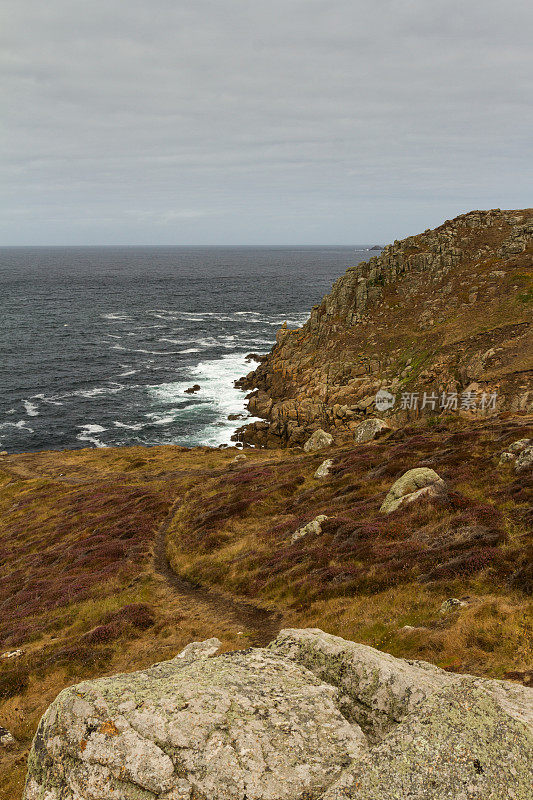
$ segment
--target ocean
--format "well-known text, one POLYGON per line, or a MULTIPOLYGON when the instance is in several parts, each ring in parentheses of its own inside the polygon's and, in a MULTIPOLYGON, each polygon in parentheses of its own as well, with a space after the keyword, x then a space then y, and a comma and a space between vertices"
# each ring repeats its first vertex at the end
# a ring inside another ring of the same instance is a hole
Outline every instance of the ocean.
POLYGON ((312 306, 319 302, 346 268, 372 255, 365 250, 345 247, 194 247, 69 247, 61 248, 0 248, 0 291, 2 314, 0 337, 0 449, 11 453, 107 446, 177 444, 186 446, 230 444, 231 435, 244 420, 230 421, 228 415, 245 414, 245 394, 233 386, 234 380, 254 368, 254 363, 245 361, 248 353, 268 353, 284 320, 293 328, 305 323, 312 306), (196 384, 201 390, 189 395, 185 390, 196 384))

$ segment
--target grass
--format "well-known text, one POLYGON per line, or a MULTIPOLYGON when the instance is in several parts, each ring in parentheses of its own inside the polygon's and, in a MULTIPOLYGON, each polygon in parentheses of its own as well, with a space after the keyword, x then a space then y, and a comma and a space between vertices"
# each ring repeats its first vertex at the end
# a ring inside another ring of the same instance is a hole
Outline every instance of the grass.
POLYGON ((218 476, 207 486, 208 501, 201 504, 199 488, 189 491, 169 531, 168 552, 175 570, 200 583, 215 585, 233 593, 262 598, 283 608, 294 625, 313 625, 410 657, 426 658, 446 667, 499 676, 511 670, 525 669, 530 655, 522 631, 530 612, 527 544, 530 540, 529 500, 532 488, 532 477, 498 469, 497 461, 504 444, 532 433, 526 424, 504 421, 468 422, 459 420, 404 428, 370 445, 335 451, 332 475, 324 482, 312 477, 323 456, 288 456, 266 470, 244 466, 235 474, 218 476), (416 504, 388 516, 379 513, 380 504, 394 480, 410 467, 427 465, 435 469, 448 484, 447 499, 416 504), (320 536, 291 541, 291 533, 319 514, 328 515, 320 536), (469 597, 466 609, 444 619, 437 610, 449 596, 469 597), (405 624, 421 629, 407 635, 400 630, 405 624), (481 612, 486 606, 497 610, 485 618, 481 612))
POLYGON ((0 587, 0 653, 20 646, 22 657, 0 660, 0 723, 13 732, 19 746, 0 755, 0 800, 17 800, 21 795, 27 753, 40 716, 61 689, 84 679, 138 669, 175 655, 188 641, 218 635, 225 650, 249 645, 252 632, 234 619, 176 594, 154 570, 152 555, 154 539, 176 500, 176 512, 168 527, 166 548, 175 571, 197 582, 280 609, 284 625, 312 626, 377 647, 398 656, 427 659, 449 670, 499 677, 520 675, 531 664, 531 496, 532 476, 497 467, 499 454, 511 441, 531 435, 531 419, 519 416, 470 422, 454 416, 408 425, 375 442, 357 447, 339 447, 328 452, 334 463, 327 480, 313 478, 325 453, 304 454, 300 451, 247 451, 245 461, 232 463, 236 450, 136 448, 9 456, 0 461, 0 558, 5 566, 0 587), (448 499, 417 504, 385 517, 378 511, 389 486, 408 468, 430 465, 447 481, 448 499), (290 542, 293 531, 323 512, 328 516, 320 536, 290 542), (464 599, 468 605, 445 615, 438 609, 451 596, 464 599))

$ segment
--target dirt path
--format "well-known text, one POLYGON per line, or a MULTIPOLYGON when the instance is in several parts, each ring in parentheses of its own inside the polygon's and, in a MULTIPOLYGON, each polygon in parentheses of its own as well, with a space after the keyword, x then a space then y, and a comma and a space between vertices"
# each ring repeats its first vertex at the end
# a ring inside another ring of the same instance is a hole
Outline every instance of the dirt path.
MULTIPOLYGON (((236 627, 247 635, 247 643, 254 646, 264 646, 275 638, 282 626, 280 612, 260 607, 248 601, 236 598, 223 591, 195 584, 182 578, 173 571, 166 556, 166 535, 181 502, 181 498, 175 501, 156 533, 153 545, 153 567, 155 572, 161 576, 172 593, 188 613, 212 624, 213 635, 217 635, 217 628, 223 629, 228 626, 236 627)), ((10 481, 43 478, 73 486, 91 484, 95 479, 60 475, 49 475, 37 472, 23 465, 3 461, 0 465, 0 470, 11 477, 10 481)))
POLYGON ((217 625, 235 625, 249 636, 248 641, 252 646, 264 646, 275 638, 282 626, 281 613, 257 606, 250 602, 236 598, 222 591, 195 584, 181 577, 171 568, 166 553, 166 538, 168 530, 181 502, 180 498, 173 505, 157 532, 154 542, 153 565, 156 572, 163 578, 174 594, 184 601, 185 606, 196 612, 203 618, 211 621, 213 628, 213 635, 217 635, 217 625))

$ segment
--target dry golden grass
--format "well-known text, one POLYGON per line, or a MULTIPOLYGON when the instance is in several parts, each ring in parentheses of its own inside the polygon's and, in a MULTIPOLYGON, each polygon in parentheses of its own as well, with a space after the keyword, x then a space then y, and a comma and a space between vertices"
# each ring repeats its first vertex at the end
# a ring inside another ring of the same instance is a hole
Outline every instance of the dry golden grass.
POLYGON ((290 451, 246 451, 247 460, 232 463, 237 451, 167 447, 53 452, 4 457, 0 461, 0 559, 5 565, 0 584, 0 653, 21 646, 23 657, 0 661, 0 724, 12 731, 19 745, 0 756, 0 800, 17 800, 21 796, 27 752, 41 714, 61 689, 83 679, 135 670, 172 656, 190 641, 217 635, 227 650, 249 645, 256 624, 229 603, 207 603, 203 590, 181 593, 154 567, 154 541, 166 531, 168 556, 177 573, 233 596, 280 609, 283 625, 314 626, 404 657, 426 659, 449 669, 499 677, 530 667, 532 635, 527 566, 531 521, 531 477, 496 468, 498 455, 507 443, 531 434, 531 419, 518 417, 474 423, 459 419, 406 428, 370 445, 329 451, 335 463, 330 478, 318 482, 313 475, 325 455, 290 451), (445 478, 451 491, 447 505, 425 503, 385 519, 379 512, 381 501, 397 476, 419 464, 430 464, 445 478), (329 515, 322 536, 290 545, 291 532, 321 512, 329 515), (444 616, 439 607, 450 596, 468 599, 468 605, 444 616), (473 529, 462 541, 457 531, 473 529))

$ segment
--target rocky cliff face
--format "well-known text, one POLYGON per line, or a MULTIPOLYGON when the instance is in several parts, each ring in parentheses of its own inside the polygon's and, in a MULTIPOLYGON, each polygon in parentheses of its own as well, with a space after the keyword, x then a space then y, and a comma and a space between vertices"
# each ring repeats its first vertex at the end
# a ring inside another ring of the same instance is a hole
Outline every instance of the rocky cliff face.
POLYGON ((240 381, 241 388, 250 389, 249 411, 265 420, 243 428, 236 436, 249 443, 272 447, 288 444, 302 444, 317 427, 333 432, 337 440, 346 439, 364 416, 375 411, 374 398, 379 389, 389 390, 395 401, 388 415, 413 416, 422 412, 450 410, 449 395, 456 395, 457 408, 473 413, 492 413, 503 410, 526 411, 533 409, 533 340, 531 330, 531 310, 533 302, 533 210, 509 211, 496 210, 471 212, 417 236, 394 242, 368 261, 349 268, 318 307, 314 307, 307 323, 299 330, 280 329, 274 349, 254 371, 240 381))
POLYGON ((212 658, 219 640, 189 645, 178 657, 141 672, 83 683, 63 691, 45 714, 37 732, 30 757, 24 800, 95 800, 106 796, 126 800, 337 800, 389 800, 406 797, 414 799, 526 800, 529 796, 533 745, 533 691, 510 683, 449 674, 424 662, 406 661, 313 629, 283 631, 269 647, 233 652, 212 658))

